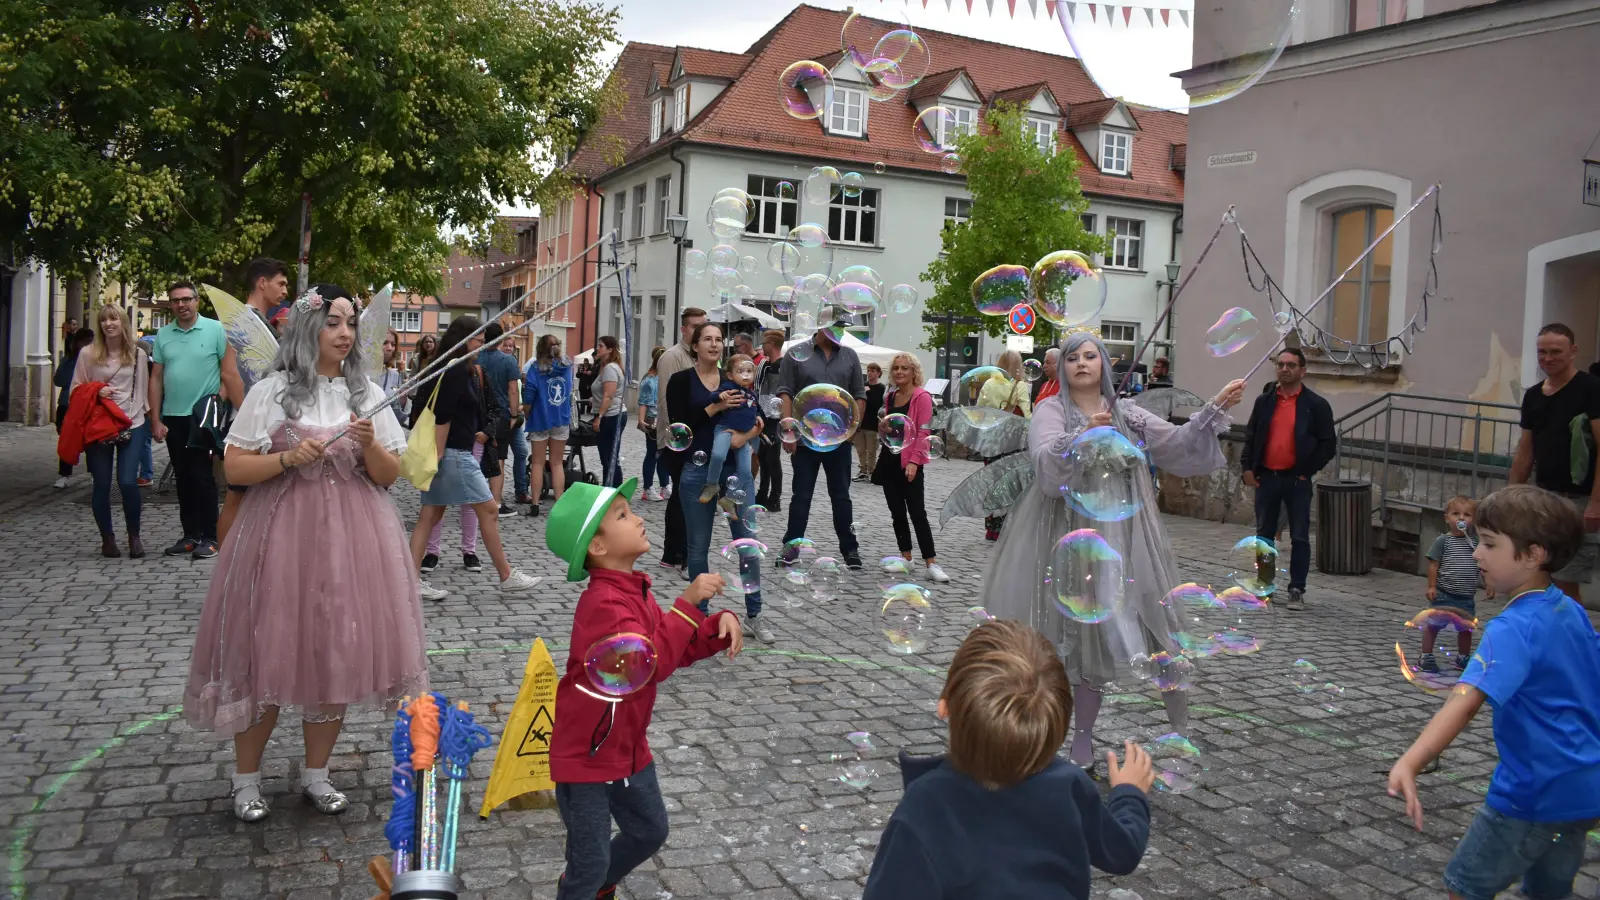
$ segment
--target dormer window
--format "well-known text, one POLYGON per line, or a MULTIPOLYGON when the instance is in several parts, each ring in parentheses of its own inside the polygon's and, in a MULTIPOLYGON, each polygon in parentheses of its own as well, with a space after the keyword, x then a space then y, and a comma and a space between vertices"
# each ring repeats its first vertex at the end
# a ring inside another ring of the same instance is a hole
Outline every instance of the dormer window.
POLYGON ((942 149, 955 150, 958 137, 975 133, 977 128, 977 112, 974 108, 957 105, 946 105, 952 114, 952 119, 941 119, 941 132, 940 141, 942 149))
POLYGON ((674 131, 682 131, 685 127, 688 113, 689 85, 685 83, 678 86, 674 93, 674 122, 673 127, 674 131))
POLYGON ((1039 149, 1047 155, 1054 155, 1056 148, 1057 124, 1055 120, 1037 118, 1031 116, 1025 119, 1024 126, 1025 135, 1032 140, 1039 149))
POLYGON ((836 87, 833 94, 833 102, 829 112, 828 131, 833 134, 856 137, 865 137, 865 122, 866 116, 864 91, 842 87, 836 87))
POLYGON ((1131 171, 1131 151, 1132 135, 1127 133, 1103 130, 1101 141, 1100 169, 1104 174, 1129 175, 1131 171))
POLYGON ((663 98, 657 97, 652 101, 651 110, 651 127, 650 140, 652 143, 658 140, 661 136, 663 116, 663 98))

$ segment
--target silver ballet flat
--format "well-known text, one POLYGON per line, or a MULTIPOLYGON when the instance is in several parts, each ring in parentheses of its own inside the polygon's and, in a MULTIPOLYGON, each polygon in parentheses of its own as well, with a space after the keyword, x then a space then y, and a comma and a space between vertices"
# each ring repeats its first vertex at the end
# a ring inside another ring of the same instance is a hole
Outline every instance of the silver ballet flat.
POLYGON ((252 823, 260 821, 268 816, 270 808, 265 800, 259 797, 241 804, 236 795, 233 802, 233 811, 238 819, 247 823, 252 823))
POLYGON ((346 810, 349 805, 347 797, 341 792, 330 787, 327 791, 320 794, 314 793, 309 786, 303 789, 304 796, 323 814, 337 814, 346 810))

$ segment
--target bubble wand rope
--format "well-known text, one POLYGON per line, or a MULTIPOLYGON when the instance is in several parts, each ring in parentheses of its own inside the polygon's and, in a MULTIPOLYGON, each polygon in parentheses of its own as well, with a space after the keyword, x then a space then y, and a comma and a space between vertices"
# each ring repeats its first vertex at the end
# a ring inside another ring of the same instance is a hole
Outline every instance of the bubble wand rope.
MULTIPOLYGON (((1437 204, 1437 196, 1441 190, 1440 183, 1433 183, 1418 200, 1401 215, 1331 282, 1327 287, 1300 315, 1304 318, 1308 318, 1324 299, 1330 295, 1357 266, 1361 265, 1396 228, 1432 196, 1437 204)), ((1248 381, 1277 352, 1279 345, 1283 343, 1283 335, 1279 335, 1279 339, 1273 342, 1265 355, 1243 376, 1243 380, 1248 381)))
POLYGON ((444 772, 450 780, 444 823, 444 834, 440 869, 452 873, 455 868, 455 856, 460 815, 462 784, 469 774, 469 765, 475 753, 489 745, 493 741, 487 729, 476 723, 465 702, 447 709, 441 739, 441 752, 445 759, 444 772))
POLYGON ((437 838, 436 777, 434 766, 440 732, 439 709, 432 695, 423 693, 412 705, 409 711, 411 716, 412 765, 418 780, 414 853, 416 860, 415 869, 436 869, 434 846, 437 838))
POLYGON ((1178 298, 1196 273, 1215 244, 1223 229, 1230 223, 1236 223, 1236 208, 1231 204, 1223 214, 1215 230, 1200 254, 1173 292, 1161 314, 1151 328, 1148 335, 1131 359, 1129 367, 1116 391, 1119 395, 1129 387, 1135 367, 1159 332, 1162 325, 1170 315, 1178 298))
POLYGON ((393 806, 384 830, 393 852, 392 872, 397 874, 408 870, 415 825, 415 783, 411 757, 413 750, 410 737, 411 719, 403 705, 397 712, 391 741, 393 751, 392 784, 393 806))

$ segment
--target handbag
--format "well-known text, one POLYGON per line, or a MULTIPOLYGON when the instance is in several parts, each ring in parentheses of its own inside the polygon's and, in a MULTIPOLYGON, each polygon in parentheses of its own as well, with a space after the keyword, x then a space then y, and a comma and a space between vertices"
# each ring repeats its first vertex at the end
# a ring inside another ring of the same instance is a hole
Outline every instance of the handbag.
POLYGON ((436 435, 434 407, 443 378, 436 381, 434 390, 426 406, 418 415, 407 441, 407 446, 400 459, 400 475, 422 491, 427 491, 438 471, 439 458, 436 435))
POLYGON ((191 425, 187 446, 193 449, 203 449, 216 454, 223 454, 226 436, 235 416, 234 407, 220 394, 204 395, 191 409, 191 425))

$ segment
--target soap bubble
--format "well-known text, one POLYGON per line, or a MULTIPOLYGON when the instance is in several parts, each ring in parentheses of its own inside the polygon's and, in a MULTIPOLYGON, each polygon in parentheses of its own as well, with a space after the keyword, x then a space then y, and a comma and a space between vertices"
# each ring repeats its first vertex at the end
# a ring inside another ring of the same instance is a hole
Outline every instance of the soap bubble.
POLYGON ((1292 313, 1288 311, 1281 311, 1274 314, 1274 328, 1280 334, 1286 334, 1294 328, 1294 318, 1292 313))
POLYGON ((797 226, 790 231, 789 240, 802 248, 813 249, 825 247, 827 243, 827 233, 824 227, 816 223, 807 222, 797 226))
POLYGON ((831 166, 820 166, 814 168, 808 176, 805 185, 805 197, 808 202, 825 205, 830 203, 841 180, 841 176, 837 169, 831 166))
POLYGON ((584 656, 586 674, 592 686, 603 694, 619 697, 628 695, 651 683, 656 667, 655 649, 648 637, 634 633, 619 633, 597 641, 589 647, 584 656))
POLYGON ((1090 529, 1080 529, 1064 535, 1057 543, 1052 553, 1050 570, 1053 574, 1054 595, 1059 612, 1076 621, 1087 624, 1103 622, 1109 619, 1123 598, 1125 586, 1122 557, 1096 532, 1090 529))
POLYGON ((944 154, 941 158, 940 165, 941 169, 945 174, 954 175, 959 174, 962 168, 963 162, 959 154, 954 152, 944 154))
POLYGON ((1295 660, 1290 668, 1289 679, 1295 690, 1300 693, 1311 693, 1322 681, 1322 677, 1317 666, 1303 658, 1295 660))
POLYGON ((879 304, 879 294, 871 287, 865 284, 848 281, 844 281, 832 287, 827 296, 827 303, 853 313, 867 313, 877 311, 879 304))
POLYGON ((741 521, 746 531, 753 535, 759 534, 768 515, 768 510, 762 505, 756 504, 745 507, 741 516, 741 521))
POLYGON ((870 732, 856 731, 847 734, 845 738, 856 751, 864 752, 875 749, 870 732))
POLYGON ((971 288, 972 298, 977 311, 985 315, 1000 316, 1008 315, 1015 305, 1030 302, 1030 273, 1026 267, 1015 265, 999 265, 984 272, 973 281, 971 288))
POLYGON ((852 760, 844 763, 841 767, 837 780, 854 789, 864 789, 870 786, 871 782, 875 776, 872 766, 868 763, 860 760, 852 760))
POLYGON ((739 480, 737 476, 730 476, 725 479, 724 490, 730 495, 740 488, 739 480))
POLYGON ((876 293, 881 294, 883 289, 883 279, 872 267, 858 264, 847 267, 839 272, 836 281, 840 283, 851 282, 862 284, 870 288, 876 293))
POLYGON ((778 426, 780 440, 786 444, 795 444, 801 439, 802 431, 799 421, 792 417, 780 419, 778 426))
POLYGON ((834 447, 850 439, 858 425, 855 399, 842 388, 827 383, 817 383, 804 388, 793 396, 792 410, 799 421, 802 438, 811 449, 818 450, 834 447))
POLYGON ((808 571, 812 579, 812 598, 818 602, 830 602, 838 599, 838 592, 843 579, 844 567, 835 557, 817 556, 811 562, 808 571))
POLYGON ((926 41, 911 29, 896 29, 881 37, 873 48, 874 57, 891 60, 897 65, 894 70, 881 76, 884 84, 896 90, 904 90, 914 86, 927 75, 931 62, 931 51, 926 41))
POLYGON ((879 161, 874 163, 873 167, 875 174, 881 175, 886 173, 887 168, 886 163, 879 161))
POLYGON ((738 538, 725 545, 720 552, 723 562, 721 566, 725 584, 728 589, 742 593, 753 593, 760 590, 760 568, 768 548, 755 538, 738 538))
POLYGON ((1194 668, 1192 663, 1182 655, 1169 654, 1163 650, 1151 655, 1151 662, 1155 671, 1152 681, 1157 688, 1164 692, 1176 690, 1187 690, 1191 685, 1191 678, 1194 668))
POLYGON ((818 557, 818 552, 813 541, 808 538, 801 537, 785 542, 783 558, 791 563, 791 568, 809 569, 818 557))
POLYGON ((885 573, 895 575, 909 575, 912 569, 911 562, 901 556, 886 556, 881 561, 881 567, 885 573))
POLYGON ((766 257, 769 267, 782 276, 787 277, 797 270, 801 262, 801 254, 798 248, 792 244, 780 241, 771 245, 768 249, 766 257))
POLYGON ((1455 686, 1470 657, 1461 657, 1457 667, 1459 634, 1473 635, 1478 629, 1478 620, 1462 615, 1459 611, 1443 608, 1429 608, 1421 611, 1405 622, 1406 633, 1395 646, 1403 677, 1415 686, 1434 694, 1447 692, 1455 686), (1422 640, 1431 634, 1433 638, 1433 662, 1430 667, 1421 655, 1422 640))
POLYGON ((1266 608, 1268 602, 1266 598, 1260 597, 1241 587, 1233 585, 1216 595, 1217 599, 1230 608, 1241 610, 1257 610, 1266 608))
POLYGON ((804 120, 816 119, 825 114, 833 103, 834 83, 829 70, 819 62, 803 60, 791 64, 781 73, 779 81, 779 93, 785 111, 793 118, 804 120))
MULTIPOLYGON (((1161 5, 1159 22, 1136 10, 1126 20, 1129 29, 1110 29, 1083 4, 1057 3, 1056 15, 1076 58, 1105 97, 1125 98, 1130 103, 1177 112, 1212 105, 1236 96, 1257 83, 1275 64, 1290 40, 1298 7, 1294 0, 1228 0, 1205 7, 1200 13, 1209 17, 1207 29, 1195 29, 1196 0, 1175 0, 1161 5), (1180 80, 1168 73, 1209 69, 1205 83, 1186 90, 1180 80), (1120 33, 1137 36, 1138 44, 1114 36, 1120 33), (1226 68, 1208 68, 1227 60, 1226 68)), ((1387 24, 1397 18, 1362 23, 1361 28, 1387 24)), ((1389 6, 1403 14, 1404 7, 1389 6)))
POLYGON ((685 451, 690 447, 693 441, 693 432, 689 425, 678 423, 672 423, 667 426, 667 434, 666 445, 668 449, 677 452, 685 451))
POLYGON ((763 415, 767 418, 775 419, 780 418, 782 411, 782 402, 781 397, 774 395, 769 395, 762 398, 759 402, 763 415))
POLYGON ((840 185, 843 196, 851 198, 859 197, 865 182, 864 176, 856 172, 847 172, 840 178, 840 185))
POLYGON ((1192 582, 1177 586, 1165 595, 1161 604, 1175 610, 1183 626, 1172 632, 1173 641, 1184 654, 1191 659, 1212 657, 1222 652, 1221 644, 1212 634, 1203 617, 1210 612, 1226 609, 1226 604, 1206 587, 1192 582))
POLYGON ((1255 636, 1235 628, 1229 627, 1214 634, 1213 639, 1217 642, 1220 652, 1225 655, 1239 656, 1252 654, 1260 650, 1260 642, 1255 636))
POLYGON ((813 586, 810 574, 805 570, 792 566, 784 571, 778 582, 778 592, 780 600, 786 608, 799 608, 813 595, 813 586))
POLYGON ((1225 311, 1213 325, 1206 331, 1206 345, 1209 353, 1215 357, 1225 357, 1241 350, 1260 334, 1261 325, 1258 319, 1250 312, 1240 307, 1234 307, 1225 311))
POLYGON ((884 591, 878 617, 880 629, 888 642, 887 648, 890 652, 903 655, 915 654, 926 648, 935 614, 931 601, 931 592, 915 584, 903 583, 891 586, 884 591))
POLYGON ((755 276, 759 268, 758 262, 754 256, 748 256, 741 257, 736 267, 740 274, 747 278, 755 276))
POLYGON ((1180 794, 1196 787, 1195 777, 1201 768, 1199 748, 1183 735, 1174 732, 1155 737, 1148 751, 1157 770, 1156 777, 1158 790, 1180 794))
POLYGON ((930 459, 938 459, 943 458, 946 454, 946 445, 942 435, 934 434, 928 437, 927 442, 927 452, 930 459))
POLYGON ((696 451, 692 457, 692 464, 696 466, 703 466, 707 464, 708 460, 707 454, 703 451, 696 451))
POLYGON ((913 433, 913 426, 909 417, 903 414, 893 413, 884 417, 879 425, 879 441, 890 454, 900 454, 913 433))
POLYGON ((970 369, 962 375, 957 385, 956 399, 960 414, 974 427, 981 429, 991 427, 1009 419, 1013 414, 998 407, 1012 387, 1011 381, 1004 371, 995 366, 980 366, 970 369), (980 400, 987 400, 986 405, 979 405, 980 400), (985 398, 986 387, 989 397, 985 398), (995 387, 988 387, 992 381, 995 387))
POLYGON ((887 296, 887 301, 891 311, 895 313, 907 313, 914 310, 917 302, 917 291, 913 286, 905 284, 899 284, 890 289, 887 296))
MULTIPOLYGON (((813 350, 813 345, 809 338, 798 342, 789 349, 788 354, 798 362, 804 362, 811 357, 813 350)), ((800 322, 804 314, 798 312, 794 317, 796 331, 801 332, 800 322)))
POLYGON ((769 300, 774 315, 781 318, 786 316, 794 310, 794 289, 786 285, 781 285, 774 289, 769 300))
POLYGON ((1022 366, 1024 379, 1031 383, 1035 383, 1044 377, 1044 364, 1038 359, 1030 358, 1023 361, 1022 366))
POLYGON ((1139 473, 1147 470, 1148 462, 1144 452, 1135 446, 1113 426, 1101 426, 1084 430, 1070 444, 1066 456, 1076 464, 1063 493, 1070 506, 1081 515, 1099 521, 1123 521, 1138 513, 1143 504, 1137 479, 1139 473))
POLYGON ((686 274, 695 278, 703 278, 708 272, 708 257, 705 251, 690 249, 684 253, 684 266, 686 274))
POLYGON ((1230 576, 1234 584, 1246 591, 1259 597, 1266 597, 1275 592, 1278 554, 1275 544, 1271 541, 1252 535, 1241 540, 1228 552, 1227 563, 1231 571, 1230 576))
POLYGON ((1079 325, 1094 319, 1101 311, 1107 299, 1108 285, 1101 273, 1086 256, 1074 251, 1064 250, 1047 254, 1035 264, 1030 275, 1032 285, 1034 310, 1046 321, 1063 328, 1079 325))
POLYGON ((737 249, 729 244, 718 244, 709 252, 708 262, 711 269, 733 269, 737 264, 739 257, 737 249))
POLYGON ((935 105, 927 108, 917 115, 913 128, 914 137, 920 148, 927 153, 939 154, 944 152, 943 139, 956 133, 956 120, 954 112, 946 107, 935 105))
POLYGON ((723 240, 738 239, 745 231, 750 213, 749 204, 737 198, 729 196, 715 199, 707 210, 707 224, 714 235, 723 240))
POLYGON ((987 609, 981 606, 968 607, 967 613, 971 620, 971 626, 975 628, 987 622, 996 621, 996 617, 989 613, 987 609))

